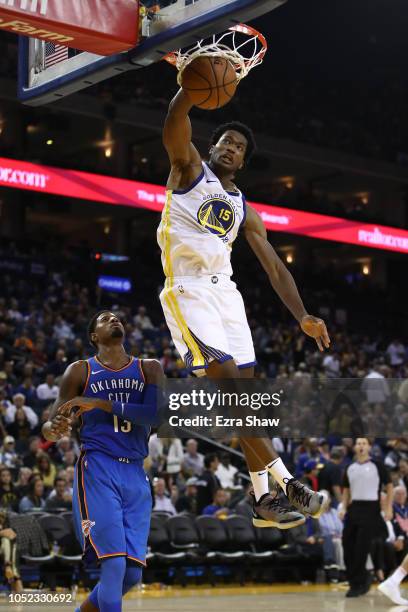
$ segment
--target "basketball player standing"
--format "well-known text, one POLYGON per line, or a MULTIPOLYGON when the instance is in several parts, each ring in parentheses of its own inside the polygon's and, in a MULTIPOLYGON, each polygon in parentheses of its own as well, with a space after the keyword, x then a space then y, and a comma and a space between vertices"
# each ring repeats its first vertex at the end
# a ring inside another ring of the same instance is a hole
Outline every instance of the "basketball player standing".
POLYGON ((63 376, 58 397, 53 407, 51 420, 43 425, 43 434, 49 440, 54 441, 70 432, 72 410, 77 407, 82 421, 80 429, 81 453, 76 466, 73 502, 74 521, 77 536, 82 545, 85 562, 100 561, 102 577, 90 595, 76 612, 120 612, 122 608, 122 595, 139 582, 145 561, 152 505, 150 484, 143 468, 143 460, 147 456, 150 425, 156 424, 158 386, 162 385, 164 375, 160 363, 155 360, 140 360, 126 354, 123 344, 125 328, 114 313, 104 311, 94 316, 89 325, 89 339, 97 349, 97 355, 85 361, 78 361, 70 365, 63 376))
MULTIPOLYGON (((220 126, 213 135, 207 163, 202 160, 192 141, 192 130, 189 115, 192 105, 186 92, 181 88, 170 104, 163 132, 163 141, 169 157, 171 168, 167 184, 167 198, 158 232, 158 241, 162 251, 162 262, 166 280, 160 298, 166 320, 174 342, 187 367, 199 375, 205 374, 212 379, 253 378, 256 361, 252 339, 242 298, 231 279, 232 271, 230 260, 232 245, 241 227, 252 249, 265 270, 273 288, 307 334, 315 339, 320 351, 329 346, 330 341, 324 321, 307 313, 300 297, 293 278, 268 241, 263 221, 254 209, 246 204, 244 196, 234 183, 235 176, 248 161, 255 147, 253 135, 248 127, 236 122, 220 126)), ((254 490, 254 523, 258 526, 292 527, 305 521, 304 516, 283 508, 278 498, 269 494, 268 471, 279 483, 292 505, 305 514, 318 518, 326 506, 326 497, 309 489, 293 478, 266 438, 241 438, 240 443, 246 458, 254 490)))

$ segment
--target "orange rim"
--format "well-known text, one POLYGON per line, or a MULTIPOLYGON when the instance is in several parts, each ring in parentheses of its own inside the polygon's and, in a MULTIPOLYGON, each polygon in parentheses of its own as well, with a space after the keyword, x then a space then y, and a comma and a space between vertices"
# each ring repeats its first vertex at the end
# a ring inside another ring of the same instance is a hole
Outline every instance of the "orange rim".
MULTIPOLYGON (((233 32, 235 31, 250 36, 256 36, 262 45, 262 49, 258 52, 261 62, 266 54, 268 48, 268 44, 266 38, 257 30, 251 26, 242 23, 230 27, 229 30, 233 32)), ((178 51, 173 51, 165 55, 162 59, 166 61, 173 66, 176 67, 176 64, 178 55, 178 51)), ((247 60, 248 62, 253 60, 247 60)))

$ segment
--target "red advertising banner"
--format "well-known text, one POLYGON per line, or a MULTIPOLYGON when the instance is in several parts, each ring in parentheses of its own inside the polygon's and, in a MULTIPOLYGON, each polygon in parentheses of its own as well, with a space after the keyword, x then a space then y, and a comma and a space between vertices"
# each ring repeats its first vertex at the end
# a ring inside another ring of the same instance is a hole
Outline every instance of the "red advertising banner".
MULTIPOLYGON (((0 186, 29 190, 110 204, 142 208, 160 212, 165 204, 165 188, 157 185, 77 171, 68 170, 4 158, 0 158, 0 186)), ((402 229, 365 223, 258 203, 251 203, 261 216, 268 230, 301 235, 321 239, 404 253, 408 253, 408 231, 402 229)))
POLYGON ((138 0, 16 0, 0 0, 0 28, 12 32, 100 55, 109 55, 131 49, 137 44, 138 36, 138 30, 139 4, 138 0))

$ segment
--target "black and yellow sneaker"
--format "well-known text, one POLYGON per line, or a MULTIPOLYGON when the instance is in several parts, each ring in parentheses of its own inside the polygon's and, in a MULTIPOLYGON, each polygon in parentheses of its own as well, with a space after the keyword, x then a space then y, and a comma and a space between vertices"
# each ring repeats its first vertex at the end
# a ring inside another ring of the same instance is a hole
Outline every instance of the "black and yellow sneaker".
POLYGON ((275 527, 282 530, 296 527, 305 523, 305 516, 295 511, 290 510, 287 506, 284 505, 278 495, 273 496, 269 493, 264 494, 257 502, 253 492, 251 492, 253 503, 253 517, 252 521, 254 526, 262 528, 271 527, 275 527))

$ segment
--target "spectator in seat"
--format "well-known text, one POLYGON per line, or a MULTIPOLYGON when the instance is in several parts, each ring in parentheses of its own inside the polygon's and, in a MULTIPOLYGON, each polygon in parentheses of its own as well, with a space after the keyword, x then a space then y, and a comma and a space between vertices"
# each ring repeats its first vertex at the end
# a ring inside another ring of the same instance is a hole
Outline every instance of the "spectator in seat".
POLYGON ((384 405, 390 395, 390 391, 388 383, 382 372, 381 367, 377 364, 373 364, 369 372, 362 381, 361 390, 366 393, 367 401, 371 404, 379 403, 384 405))
POLYGON ((339 580, 339 571, 345 569, 342 541, 343 523, 339 517, 336 509, 329 504, 326 511, 318 519, 320 534, 323 540, 323 553, 324 569, 328 571, 330 580, 334 582, 339 580))
POLYGON ((224 519, 229 515, 230 511, 227 506, 229 496, 227 492, 221 488, 215 491, 213 502, 205 507, 202 512, 203 515, 214 516, 220 519, 224 519))
POLYGON ((15 485, 15 489, 17 494, 20 499, 28 494, 29 486, 30 479, 32 475, 32 470, 28 467, 24 466, 20 468, 18 478, 15 485))
POLYGON ((73 486, 75 475, 75 470, 74 466, 68 466, 65 471, 65 475, 67 483, 67 486, 70 491, 71 495, 73 494, 73 486))
POLYGON ((192 514, 196 514, 197 504, 197 485, 198 477, 191 477, 186 481, 184 493, 178 497, 175 506, 177 513, 188 512, 192 514))
POLYGON ((34 510, 43 510, 45 507, 45 489, 43 480, 39 477, 34 474, 31 479, 29 486, 29 490, 27 495, 22 498, 19 505, 19 512, 26 512, 34 510))
POLYGON ((17 512, 18 510, 20 496, 18 490, 14 485, 12 481, 12 475, 10 469, 3 467, 0 471, 0 507, 9 509, 17 512))
POLYGON ((64 436, 57 441, 55 447, 53 455, 53 459, 56 464, 60 465, 64 463, 65 454, 69 451, 73 450, 73 445, 74 443, 72 439, 67 436, 64 436))
POLYGON ((21 351, 28 352, 28 353, 32 351, 34 347, 34 346, 33 342, 29 336, 28 330, 24 327, 23 329, 20 336, 16 338, 15 342, 14 343, 14 348, 18 349, 21 351))
POLYGON ((74 335, 69 324, 64 320, 62 316, 58 315, 53 330, 53 337, 57 340, 74 340, 74 335))
POLYGON ((400 459, 399 464, 399 473, 402 483, 408 491, 408 459, 400 459))
POLYGON ((16 413, 18 409, 22 409, 27 417, 31 427, 33 428, 37 426, 38 422, 38 417, 34 411, 31 407, 25 405, 25 397, 22 393, 18 393, 13 396, 13 402, 6 410, 5 419, 6 425, 10 425, 14 422, 16 413))
POLYGON ((386 350, 386 353, 388 357, 390 365, 397 368, 403 365, 405 361, 406 357, 406 350, 400 339, 394 339, 389 345, 386 350))
POLYGON ((46 453, 40 452, 37 457, 37 461, 35 466, 33 472, 40 475, 43 482, 44 486, 51 489, 53 487, 56 475, 56 467, 49 457, 46 453))
POLYGON ((41 440, 38 436, 34 436, 29 439, 28 451, 23 457, 23 465, 29 468, 34 468, 37 462, 38 454, 40 450, 40 444, 41 440))
POLYGON ((319 472, 318 477, 318 490, 327 490, 331 497, 332 501, 332 505, 335 509, 342 500, 341 486, 342 487, 343 470, 341 465, 344 458, 344 452, 342 447, 336 446, 331 449, 330 454, 330 459, 319 472))
POLYGON ((59 348, 56 352, 55 356, 55 360, 48 366, 47 371, 48 373, 52 373, 56 378, 61 377, 68 365, 68 361, 64 349, 59 348))
POLYGON ((0 553, 2 560, 2 564, 5 578, 10 585, 12 592, 18 593, 22 591, 23 587, 18 566, 18 550, 17 535, 15 531, 10 528, 7 514, 4 510, 0 510, 0 553))
POLYGON ((253 490, 251 482, 246 488, 245 495, 236 505, 232 510, 237 514, 243 516, 247 518, 252 522, 253 514, 253 495, 251 494, 253 490))
POLYGON ((204 470, 198 480, 197 485, 197 513, 201 514, 204 508, 212 503, 215 493, 215 491, 221 488, 221 484, 215 473, 216 473, 219 463, 218 456, 214 453, 210 453, 204 456, 204 470))
POLYGON ((31 355, 33 362, 38 368, 42 370, 46 366, 47 362, 47 358, 45 340, 41 339, 36 342, 33 350, 31 355))
POLYGON ((311 460, 315 460, 319 462, 321 458, 320 453, 318 446, 318 438, 306 438, 303 442, 303 452, 300 453, 296 464, 296 477, 300 478, 304 475, 305 467, 306 463, 311 460))
POLYGON ((172 515, 176 515, 176 510, 171 500, 166 491, 166 484, 164 478, 157 478, 154 484, 155 501, 153 509, 155 511, 159 511, 166 512, 172 515))
POLYGON ((166 472, 170 477, 172 482, 176 482, 181 470, 182 463, 184 455, 183 450, 182 443, 179 438, 173 438, 166 441, 167 451, 166 472))
POLYGON ((183 471, 186 476, 199 476, 203 472, 204 464, 204 456, 198 452, 198 442, 194 439, 189 439, 186 444, 186 451, 184 455, 182 466, 183 471))
POLYGON ((52 401, 56 399, 58 395, 59 387, 55 383, 55 379, 54 374, 48 373, 46 376, 45 382, 41 384, 37 387, 37 396, 39 400, 44 401, 52 401))
POLYGON ((7 430, 11 436, 17 440, 17 449, 19 453, 23 452, 27 449, 29 442, 30 436, 32 435, 33 429, 25 411, 21 408, 18 408, 14 416, 14 421, 7 426, 7 430))
POLYGON ((29 406, 36 406, 38 398, 37 397, 37 393, 36 388, 33 384, 33 379, 29 376, 24 378, 23 383, 16 388, 16 394, 18 393, 24 395, 25 399, 25 404, 29 406))
POLYGON ((12 396, 13 390, 12 385, 8 381, 6 372, 0 372, 0 395, 1 405, 2 409, 7 408, 12 405, 8 398, 12 396))
POLYGON ((70 449, 65 452, 63 456, 62 464, 64 468, 71 467, 75 466, 76 458, 74 450, 70 449))
POLYGON ((63 508, 67 510, 72 510, 72 496, 67 489, 67 483, 65 479, 61 477, 56 477, 55 481, 55 485, 53 490, 48 497, 46 501, 45 508, 47 511, 51 511, 63 508))
POLYGON ((391 470, 395 470, 398 469, 400 460, 404 458, 408 460, 407 445, 405 438, 398 438, 391 440, 389 440, 387 445, 389 448, 384 460, 385 465, 391 470))
POLYGON ((16 387, 18 383, 18 379, 15 373, 15 362, 12 360, 7 360, 4 365, 4 376, 8 392, 9 392, 16 387))
POLYGON ((334 352, 325 356, 323 360, 323 367, 327 378, 336 378, 340 377, 340 365, 339 354, 336 352, 334 352))
POLYGON ((403 532, 408 536, 408 513, 407 494, 407 490, 403 486, 399 486, 394 489, 394 498, 393 507, 395 519, 400 526, 403 532))
POLYGON ((227 452, 221 454, 220 463, 216 471, 216 475, 220 481, 221 485, 223 489, 232 489, 236 484, 236 476, 238 472, 237 468, 231 464, 231 458, 229 453, 227 452))
POLYGON ((138 309, 138 314, 134 317, 133 321, 135 325, 137 325, 140 329, 145 331, 147 330, 151 330, 155 329, 150 318, 146 313, 146 309, 145 306, 140 306, 138 309))
POLYGON ((0 455, 0 463, 12 469, 18 467, 21 463, 21 458, 17 454, 15 448, 15 437, 8 435, 3 439, 3 444, 0 455))
POLYGON ((314 491, 318 491, 318 479, 319 471, 323 466, 323 464, 319 463, 315 460, 309 460, 305 465, 304 471, 304 475, 301 479, 301 482, 305 484, 314 491))
POLYGON ((381 493, 380 501, 382 514, 387 530, 387 534, 377 536, 372 539, 371 548, 370 552, 376 574, 379 581, 382 582, 387 574, 387 576, 394 571, 405 556, 406 544, 407 539, 396 520, 386 520, 385 516, 387 507, 387 497, 385 493, 381 493))

